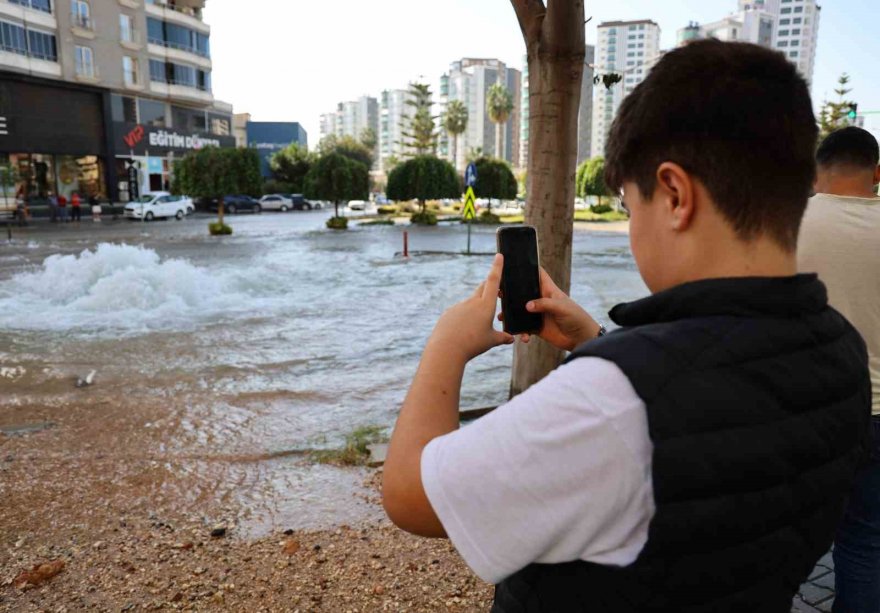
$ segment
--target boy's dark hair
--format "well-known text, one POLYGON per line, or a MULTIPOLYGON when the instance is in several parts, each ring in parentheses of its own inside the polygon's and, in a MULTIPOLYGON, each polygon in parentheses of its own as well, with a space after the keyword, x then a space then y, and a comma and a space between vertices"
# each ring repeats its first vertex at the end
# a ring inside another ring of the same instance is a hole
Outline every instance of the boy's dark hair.
POLYGON ((795 249, 800 222, 815 180, 815 148, 818 131, 806 82, 783 54, 747 43, 729 43, 711 39, 692 42, 665 55, 622 104, 611 129, 606 149, 605 180, 610 189, 619 190, 625 181, 635 181, 643 198, 651 198, 656 186, 656 169, 665 161, 675 162, 701 181, 724 216, 744 240, 765 232, 786 249, 795 249))
POLYGON ((828 167, 838 165, 861 169, 875 170, 880 162, 880 148, 877 141, 873 135, 867 131, 857 127, 851 126, 834 131, 823 140, 816 154, 816 158, 819 165, 828 167))

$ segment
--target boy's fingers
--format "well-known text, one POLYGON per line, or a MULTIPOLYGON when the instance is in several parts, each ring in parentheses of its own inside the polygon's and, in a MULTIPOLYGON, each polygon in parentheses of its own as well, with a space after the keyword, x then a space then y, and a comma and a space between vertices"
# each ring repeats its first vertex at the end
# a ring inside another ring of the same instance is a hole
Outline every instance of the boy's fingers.
POLYGON ((527 310, 534 313, 543 313, 558 314, 564 312, 562 300, 550 298, 542 298, 530 301, 526 305, 527 310))
POLYGON ((486 283, 485 281, 478 285, 473 294, 472 297, 477 298, 481 298, 483 295, 485 289, 486 283))
POLYGON ((485 290, 483 296, 489 299, 494 303, 497 299, 500 288, 501 279, 503 268, 503 256, 500 254, 496 254, 488 276, 485 283, 485 290))
POLYGON ((520 339, 522 343, 528 344, 530 340, 531 336, 527 333, 520 335, 520 339))
POLYGON ((498 331, 494 333, 498 344, 511 344, 515 342, 515 337, 505 332, 498 331))
POLYGON ((560 291, 550 276, 543 267, 539 267, 539 277, 541 290, 543 295, 548 296, 560 291))

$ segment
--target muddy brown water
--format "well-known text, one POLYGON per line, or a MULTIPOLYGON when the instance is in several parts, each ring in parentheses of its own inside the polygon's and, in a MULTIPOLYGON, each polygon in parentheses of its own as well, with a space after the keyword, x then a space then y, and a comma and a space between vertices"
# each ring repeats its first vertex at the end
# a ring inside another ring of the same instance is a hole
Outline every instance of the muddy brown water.
MULTIPOLYGON (((11 444, 39 470, 57 475, 78 466, 77 480, 90 471, 84 487, 100 481, 100 473, 128 467, 123 480, 144 507, 160 496, 182 507, 219 503, 232 510, 243 533, 259 536, 278 528, 317 528, 375 518, 377 507, 366 502, 363 472, 311 464, 299 453, 305 449, 338 447, 352 429, 370 424, 390 429, 434 322, 444 308, 467 296, 488 271, 489 256, 461 257, 467 236, 460 224, 409 229, 411 250, 452 252, 404 259, 394 255, 402 246, 402 228, 375 226, 334 233, 323 229, 326 212, 233 216, 234 235, 217 240, 206 235, 207 217, 155 223, 116 222, 16 229, 13 242, 0 244, 0 427, 13 428, 52 422, 53 428, 0 439, 0 457, 11 444), (95 369, 95 384, 78 390, 74 383, 95 369)), ((616 303, 646 294, 629 252, 626 234, 578 230, 574 237, 573 296, 600 319, 616 303)), ((505 400, 513 350, 500 347, 474 361, 467 370, 462 393, 462 408, 496 405, 505 400)), ((474 251, 494 252, 494 229, 476 227, 472 238, 474 251)), ((14 481, 10 470, 0 472, 0 493, 9 493, 14 481)))

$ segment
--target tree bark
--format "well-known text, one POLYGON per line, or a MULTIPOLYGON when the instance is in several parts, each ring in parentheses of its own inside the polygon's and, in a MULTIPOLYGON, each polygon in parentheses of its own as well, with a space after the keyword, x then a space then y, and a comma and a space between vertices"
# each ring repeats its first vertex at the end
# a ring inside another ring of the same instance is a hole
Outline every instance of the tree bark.
POLYGON ((500 160, 504 160, 503 151, 503 134, 502 125, 504 124, 500 123, 496 123, 495 148, 495 157, 500 160))
MULTIPOLYGON (((541 264, 562 290, 570 292, 571 262, 576 169, 578 113, 585 55, 585 12, 583 0, 548 0, 547 5, 541 0, 511 0, 526 43, 529 74, 529 155, 527 175, 527 204, 524 222, 537 228, 541 264)), ((510 392, 513 397, 543 378, 561 362, 564 353, 535 337, 529 344, 516 343, 510 392)))

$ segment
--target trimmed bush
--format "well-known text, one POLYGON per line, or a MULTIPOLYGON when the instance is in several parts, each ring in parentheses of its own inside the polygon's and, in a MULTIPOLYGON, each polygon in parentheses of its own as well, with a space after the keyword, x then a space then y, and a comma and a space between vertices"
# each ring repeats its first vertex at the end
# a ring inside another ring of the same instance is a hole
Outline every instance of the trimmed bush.
POLYGON ((590 207, 590 209, 593 213, 600 214, 605 214, 609 213, 613 211, 613 207, 609 205, 603 204, 598 204, 590 207))
POLYGON ((377 213, 384 215, 390 214, 394 214, 398 212, 398 208, 396 206, 388 205, 386 206, 381 206, 377 207, 377 213))
POLYGON ((429 226, 437 225, 438 220, 436 214, 427 210, 426 212, 420 212, 414 213, 411 217, 410 221, 412 224, 425 225, 431 225, 429 226))
POLYGON ((491 225, 496 225, 501 223, 501 220, 499 216, 487 210, 485 210, 477 217, 475 221, 480 224, 491 225))
POLYGON ((342 230, 347 229, 348 225, 348 218, 344 217, 332 217, 327 220, 326 224, 327 228, 337 230, 342 230))
POLYGON ((231 235, 233 232, 231 227, 223 223, 219 222, 211 222, 208 227, 210 235, 214 236, 231 235))

